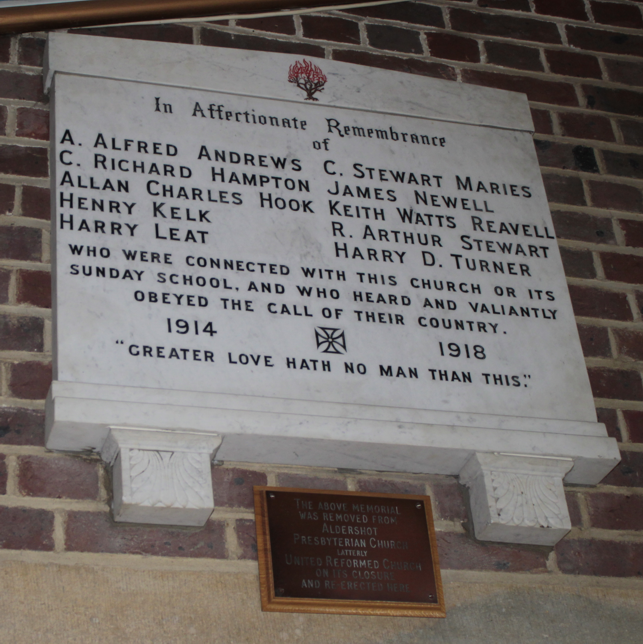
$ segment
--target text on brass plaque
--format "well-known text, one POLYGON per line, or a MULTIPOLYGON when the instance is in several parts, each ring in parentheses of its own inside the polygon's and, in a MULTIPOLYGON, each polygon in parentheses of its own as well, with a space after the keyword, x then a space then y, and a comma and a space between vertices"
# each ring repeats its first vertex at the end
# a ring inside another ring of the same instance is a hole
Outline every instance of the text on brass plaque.
POLYGON ((386 495, 346 492, 325 492, 284 488, 255 487, 255 502, 263 610, 444 616, 444 608, 429 497, 414 495, 386 495))

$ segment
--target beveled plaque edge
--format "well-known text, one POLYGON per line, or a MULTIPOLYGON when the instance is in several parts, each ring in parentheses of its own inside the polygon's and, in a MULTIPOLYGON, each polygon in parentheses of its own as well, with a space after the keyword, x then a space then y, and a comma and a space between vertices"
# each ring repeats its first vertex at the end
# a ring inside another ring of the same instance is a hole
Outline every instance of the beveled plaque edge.
POLYGON ((259 572, 259 580, 262 612, 288 612, 330 614, 445 618, 446 614, 435 530, 433 521, 431 497, 423 495, 413 495, 314 489, 267 486, 253 486, 259 572), (358 497, 370 497, 392 499, 416 500, 424 502, 425 516, 429 539, 434 577, 436 585, 437 603, 433 604, 410 602, 300 598, 282 598, 274 596, 274 583, 266 494, 270 491, 300 493, 327 494, 358 497))

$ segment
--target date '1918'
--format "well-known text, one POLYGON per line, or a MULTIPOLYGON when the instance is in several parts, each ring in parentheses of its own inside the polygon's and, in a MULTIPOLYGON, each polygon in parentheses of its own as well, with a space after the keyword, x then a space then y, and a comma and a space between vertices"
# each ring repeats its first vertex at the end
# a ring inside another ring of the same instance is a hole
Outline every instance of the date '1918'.
MULTIPOLYGON (((445 345, 448 351, 448 355, 455 358, 460 357, 464 357, 469 358, 473 357, 479 360, 484 360, 486 357, 485 349, 480 345, 474 345, 470 348, 468 344, 461 345, 464 347, 452 342, 445 345)), ((440 354, 441 356, 445 356, 445 350, 442 342, 439 342, 440 354)))

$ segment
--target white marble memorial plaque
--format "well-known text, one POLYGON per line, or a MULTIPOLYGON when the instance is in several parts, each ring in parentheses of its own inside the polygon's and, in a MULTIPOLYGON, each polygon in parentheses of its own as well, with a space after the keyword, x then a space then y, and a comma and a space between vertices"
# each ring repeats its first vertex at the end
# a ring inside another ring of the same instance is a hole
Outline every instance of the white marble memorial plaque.
MULTIPOLYGON (((516 430, 531 447, 495 437, 492 449, 564 457, 579 456, 560 444, 548 448, 544 433, 598 439, 614 465, 614 449, 596 420, 590 387, 531 135, 514 114, 505 126, 489 106, 495 97, 499 111, 516 98, 507 93, 459 86, 450 120, 445 82, 414 78, 405 110, 393 98, 353 97, 360 92, 360 68, 293 57, 224 52, 239 67, 235 70, 207 51, 219 65, 216 82, 182 86, 180 70, 163 83, 157 64, 147 77, 95 71, 96 59, 68 70, 64 59, 54 79, 55 382, 50 405, 74 398, 104 400, 146 407, 136 418, 136 426, 173 430, 177 424, 149 417, 156 403, 210 410, 191 430, 220 432, 228 458, 416 470, 416 462, 368 453, 367 444, 414 447, 404 432, 431 434, 429 427, 452 427, 451 439, 433 454, 443 465, 426 464, 421 471, 457 471, 478 446, 453 437, 458 430, 516 430), (480 92, 479 116, 466 116, 480 92), (310 445, 344 440, 318 453, 310 445), (365 436, 379 422, 386 437, 365 436), (304 457, 292 457, 302 438, 304 457), (238 76, 227 88, 224 74, 238 76)), ((99 450, 108 427, 134 422, 114 406, 113 417, 100 413, 100 437, 85 441, 99 450)), ((377 71, 390 87, 404 93, 406 76, 377 71)), ((69 429, 50 432, 51 445, 69 448, 69 429)), ((81 419, 65 421, 82 433, 81 419)))
POLYGON ((56 80, 56 166, 57 379, 67 381, 401 407, 593 420, 593 406, 565 280, 530 135, 526 133, 329 107, 119 81, 68 76, 56 80))

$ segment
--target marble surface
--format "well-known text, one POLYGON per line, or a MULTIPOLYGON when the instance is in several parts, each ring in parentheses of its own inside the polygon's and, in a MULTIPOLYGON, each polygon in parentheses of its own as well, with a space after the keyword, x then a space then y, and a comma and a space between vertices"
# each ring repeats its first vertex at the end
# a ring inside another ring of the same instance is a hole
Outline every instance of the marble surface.
POLYGON ((561 262, 530 136, 526 133, 350 111, 314 104, 287 103, 185 89, 59 74, 55 80, 56 192, 56 378, 60 380, 362 404, 595 421, 592 399, 561 262), (428 136, 435 146, 401 141, 404 132, 428 136), (378 140, 376 130, 398 139, 378 140))
POLYGON ((213 433, 224 437, 216 457, 221 460, 392 471, 457 475, 475 452, 508 452, 531 455, 574 458, 574 466, 565 478, 569 484, 596 484, 621 460, 614 439, 607 437, 602 424, 501 416, 410 410, 362 405, 343 405, 240 395, 229 395, 57 382, 50 389, 46 406, 47 446, 52 449, 71 451, 80 449, 100 451, 113 425, 167 429, 179 433, 213 433))
POLYGON ((309 77, 318 79, 316 94, 288 81, 298 57, 51 34, 47 74, 53 98, 54 383, 47 404, 47 445, 54 449, 100 449, 112 425, 221 434, 220 459, 457 474, 474 452, 497 451, 574 458, 567 482, 596 484, 618 461, 618 449, 597 420, 564 274, 530 133, 529 111, 522 95, 322 61, 308 62, 309 77))
POLYGON ((461 471, 459 477, 460 482, 469 488, 469 500, 476 539, 498 542, 519 543, 553 546, 572 529, 562 479, 573 466, 573 459, 532 457, 504 454, 480 453, 473 455, 461 471))
POLYGON ((119 522, 195 526, 204 526, 214 508, 214 502, 211 471, 211 462, 221 443, 221 436, 212 434, 151 430, 145 428, 111 427, 101 449, 101 456, 112 468, 113 497, 112 502, 114 519, 119 522))

